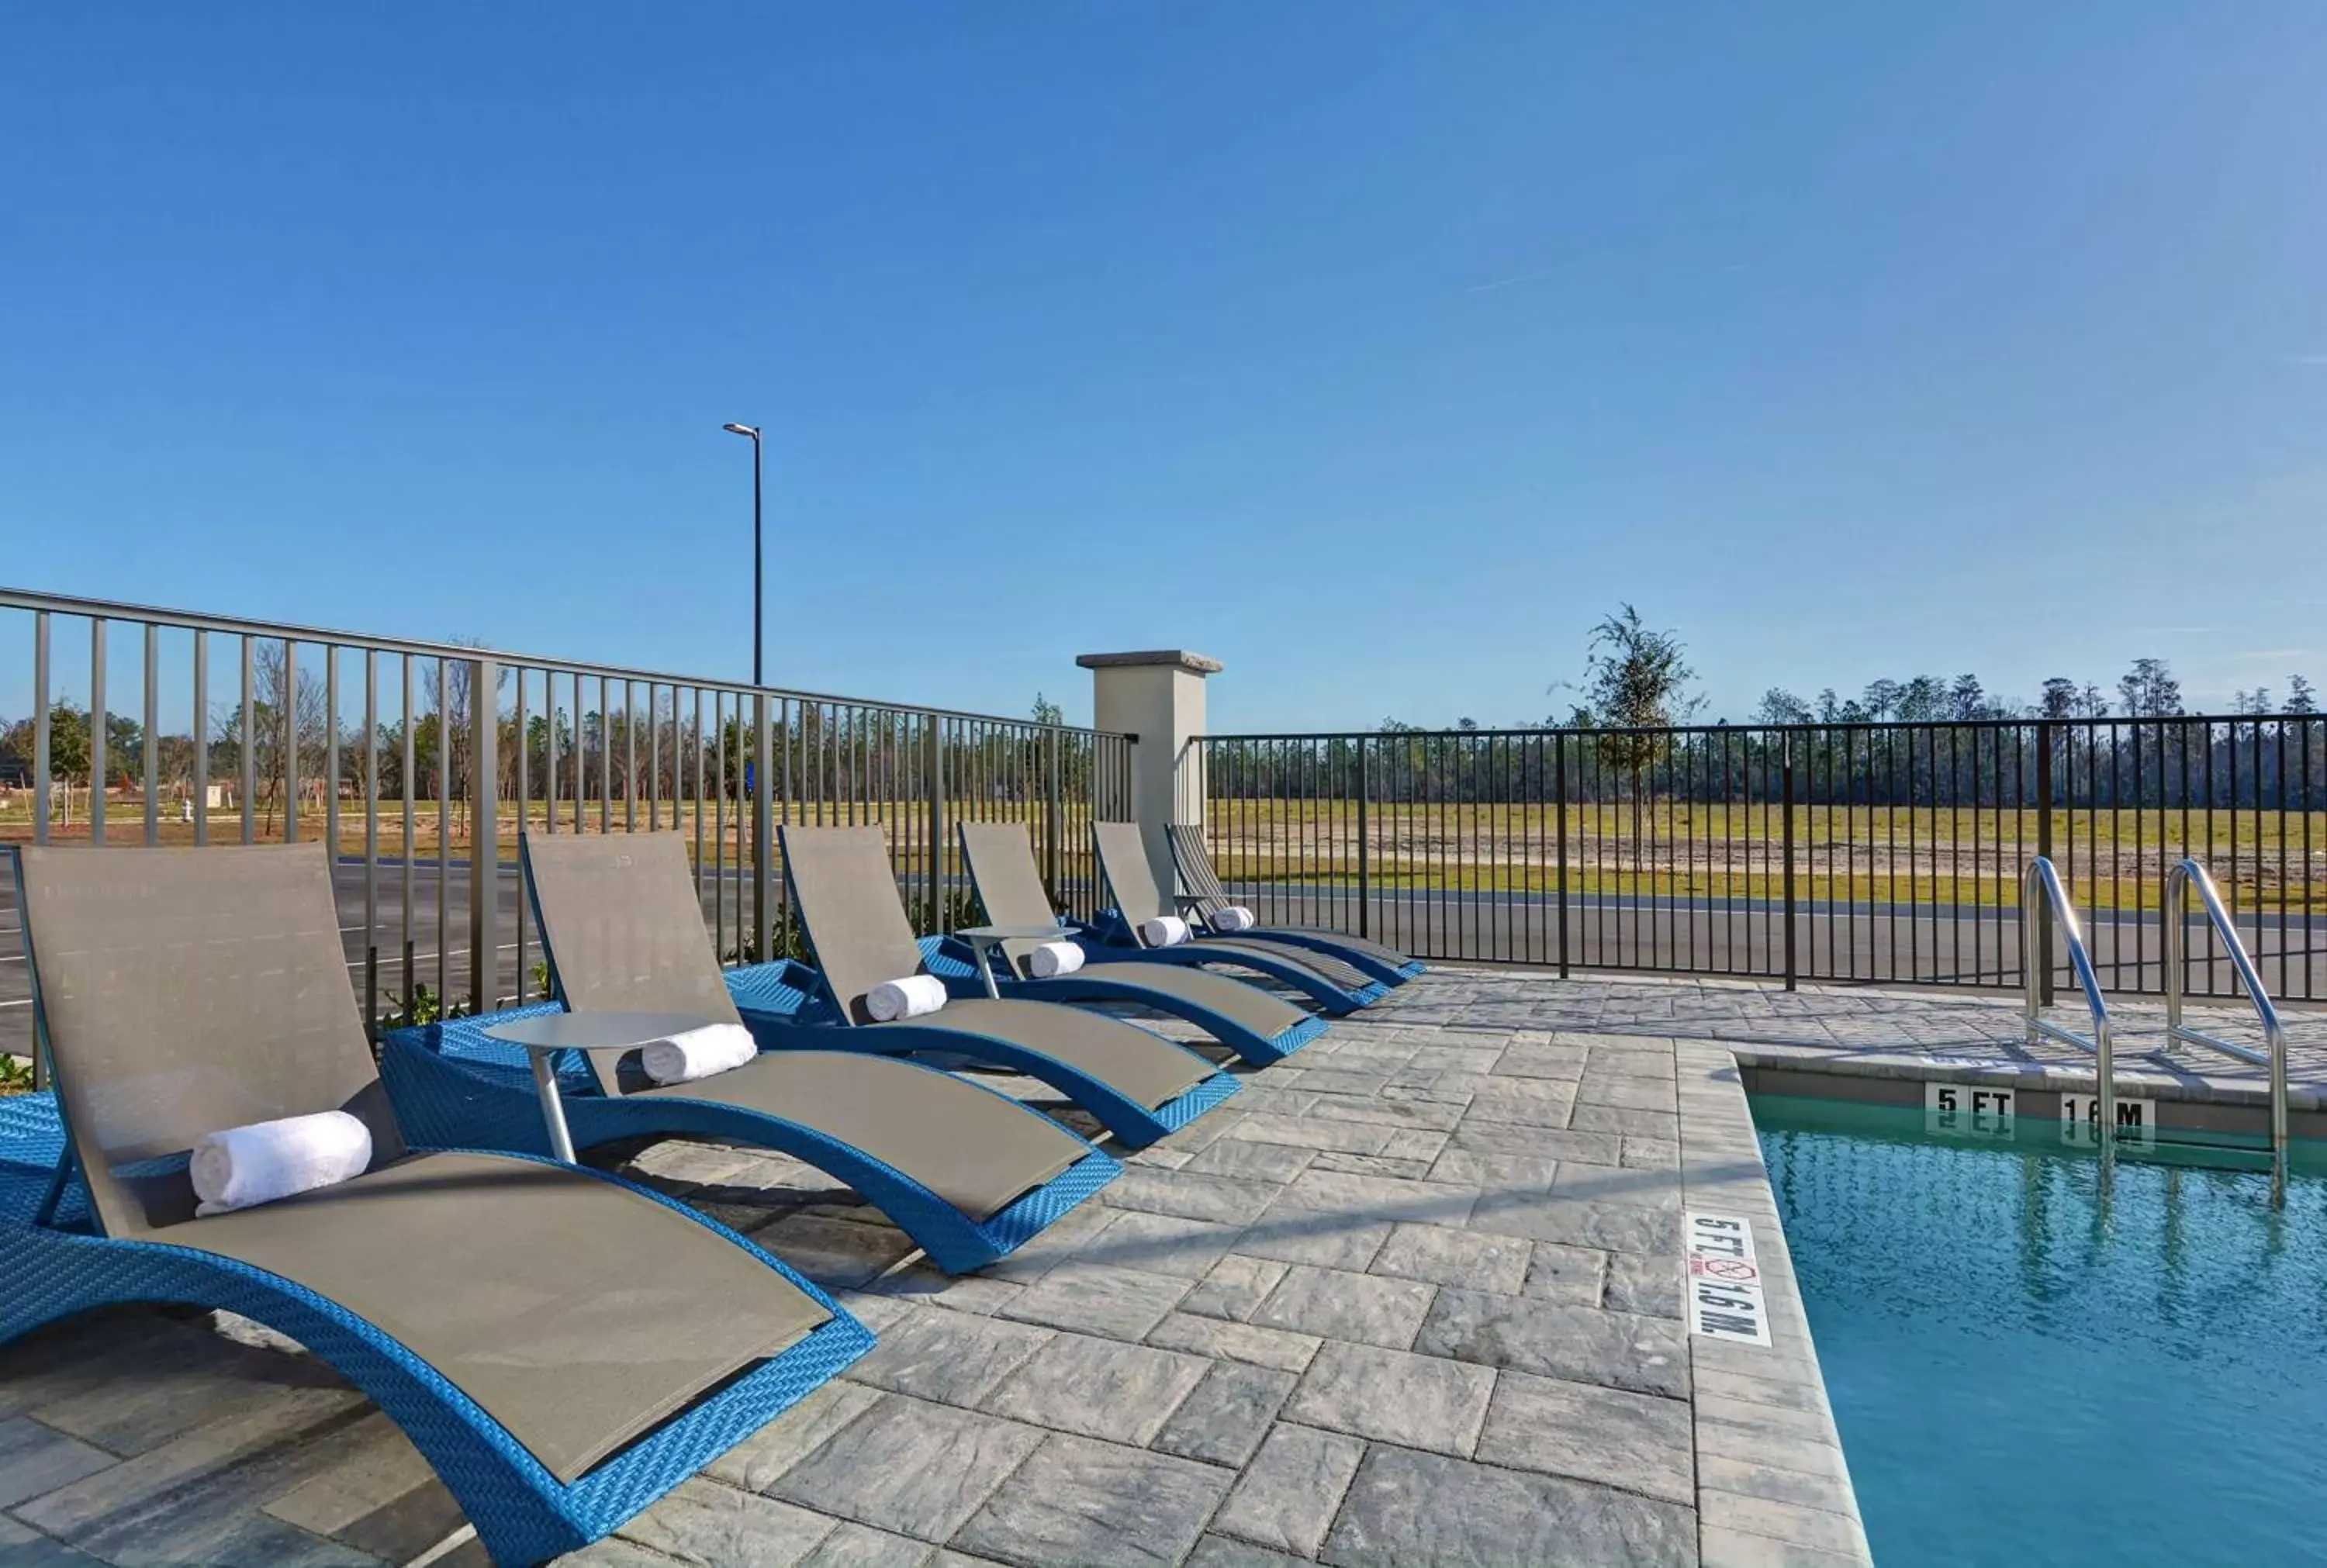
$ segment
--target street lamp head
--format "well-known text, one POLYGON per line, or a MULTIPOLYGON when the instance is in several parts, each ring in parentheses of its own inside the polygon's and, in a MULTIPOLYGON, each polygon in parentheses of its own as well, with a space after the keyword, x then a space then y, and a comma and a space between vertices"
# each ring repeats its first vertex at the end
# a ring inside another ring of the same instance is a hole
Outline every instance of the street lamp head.
POLYGON ((758 427, 731 422, 723 425, 724 429, 728 432, 757 440, 762 434, 758 427))

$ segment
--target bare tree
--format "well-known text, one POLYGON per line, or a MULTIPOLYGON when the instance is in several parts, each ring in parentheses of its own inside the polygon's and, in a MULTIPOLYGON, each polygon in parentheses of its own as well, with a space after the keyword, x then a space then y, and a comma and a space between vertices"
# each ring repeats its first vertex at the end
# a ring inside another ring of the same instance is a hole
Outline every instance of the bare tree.
MULTIPOLYGON (((451 779, 451 798, 440 804, 440 811, 451 816, 457 801, 457 829, 464 837, 469 833, 473 754, 475 662, 467 659, 448 658, 430 661, 422 667, 422 682, 438 743, 445 748, 451 779)), ((497 721, 501 691, 507 687, 509 670, 496 664, 496 686, 492 698, 497 721)), ((458 646, 483 649, 479 639, 454 638, 448 640, 458 646)), ((427 736, 430 726, 425 722, 416 738, 427 736)), ((497 722, 497 761, 505 748, 500 744, 497 722)), ((416 759, 416 770, 426 773, 429 770, 416 759)), ((433 764, 436 757, 432 747, 427 761, 433 764)), ((440 822, 440 833, 447 827, 440 822)))
POLYGON ((312 667, 297 667, 295 677, 284 642, 261 640, 252 649, 250 702, 252 719, 249 736, 244 736, 240 697, 222 701, 214 709, 212 722, 216 733, 213 769, 231 777, 239 771, 241 752, 248 744, 255 792, 264 812, 262 832, 273 832, 277 807, 295 812, 297 803, 285 801, 295 759, 300 777, 314 776, 306 759, 322 757, 331 721, 324 682, 312 667))

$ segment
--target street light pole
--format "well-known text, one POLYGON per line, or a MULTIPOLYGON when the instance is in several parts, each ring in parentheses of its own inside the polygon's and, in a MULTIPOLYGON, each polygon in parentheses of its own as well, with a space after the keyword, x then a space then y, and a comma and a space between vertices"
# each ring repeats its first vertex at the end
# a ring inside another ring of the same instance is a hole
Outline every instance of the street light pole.
POLYGON ((763 597, 762 499, 763 481, 763 452, 760 427, 728 422, 723 427, 725 431, 750 438, 754 448, 753 505, 754 566, 753 574, 753 658, 752 682, 755 687, 763 685, 763 635, 762 631, 763 597))

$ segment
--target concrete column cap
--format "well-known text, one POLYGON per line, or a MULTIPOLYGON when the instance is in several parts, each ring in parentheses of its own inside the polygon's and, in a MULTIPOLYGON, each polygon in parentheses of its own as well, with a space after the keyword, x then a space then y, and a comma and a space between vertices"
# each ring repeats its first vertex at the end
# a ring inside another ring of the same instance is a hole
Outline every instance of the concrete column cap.
POLYGON ((1218 660, 1185 649, 1157 649, 1108 653, 1092 653, 1078 656, 1076 662, 1079 667, 1091 669, 1147 666, 1166 666, 1203 677, 1220 672, 1226 667, 1218 660))

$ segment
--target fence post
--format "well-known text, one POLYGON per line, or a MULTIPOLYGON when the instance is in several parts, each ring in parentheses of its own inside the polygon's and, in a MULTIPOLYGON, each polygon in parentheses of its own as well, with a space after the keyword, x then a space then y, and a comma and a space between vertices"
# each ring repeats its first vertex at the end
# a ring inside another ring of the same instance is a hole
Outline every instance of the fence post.
MULTIPOLYGON (((45 845, 51 839, 52 805, 51 727, 51 623, 49 611, 34 612, 33 639, 33 843, 45 845)), ((33 1051, 33 1088, 38 1091, 49 1088, 46 1053, 36 1035, 33 1051)))
POLYGON ((772 959, 772 873, 775 851, 771 780, 773 765, 772 711, 769 695, 762 690, 755 693, 752 782, 753 838, 752 951, 759 963, 772 959))
POLYGON ((1048 731, 1045 853, 1045 882, 1054 908, 1060 905, 1059 892, 1061 873, 1062 803, 1061 798, 1061 763, 1062 733, 1055 724, 1048 731))
POLYGON ((33 618, 33 842, 43 845, 50 841, 53 811, 51 745, 51 700, 50 695, 51 675, 51 612, 38 610, 33 618))
POLYGON ((1556 858, 1556 910, 1558 971, 1562 979, 1570 976, 1569 920, 1569 889, 1566 767, 1567 742, 1565 735, 1556 733, 1553 739, 1556 858))
MULTIPOLYGON (((491 658, 480 658, 472 663, 470 683, 471 812, 469 939, 471 1002, 474 1012, 490 1012, 493 1004, 498 947, 494 939, 498 906, 498 666, 491 658)), ((450 803, 440 803, 440 833, 444 830, 441 814, 450 803)))
POLYGON ((1356 821, 1360 937, 1370 937, 1370 881, 1368 798, 1369 799, 1368 739, 1362 733, 1356 741, 1356 821))
POLYGON ((928 930, 933 934, 943 934, 947 902, 944 873, 945 835, 944 817, 946 795, 943 773, 943 719, 932 714, 927 721, 928 864, 929 868, 928 930))
MULTIPOLYGON (((298 800, 300 787, 298 765, 297 674, 294 640, 287 637, 282 640, 281 689, 278 698, 280 708, 276 716, 284 807, 284 843, 295 843, 298 837, 298 800)), ((449 809, 449 802, 440 804, 439 827, 440 836, 445 832, 444 812, 449 809)), ((447 733, 440 743, 449 748, 453 740, 447 733)))
MULTIPOLYGON (((2037 854, 2048 861, 2052 855, 2053 724, 2040 723, 2037 734, 2036 783, 2037 805, 2037 854)), ((2040 1005, 2048 1006, 2054 1002, 2052 976, 2052 919, 2050 901, 2040 901, 2037 918, 2038 991, 2040 1005)))
POLYGON ((107 620, 101 616, 91 619, 89 719, 86 726, 88 735, 89 798, 88 816, 92 846, 106 843, 107 777, 109 771, 106 748, 108 738, 107 687, 107 620))
POLYGON ((1796 785, 1791 730, 1781 732, 1784 958, 1784 988, 1790 992, 1798 988, 1797 942, 1796 785))

